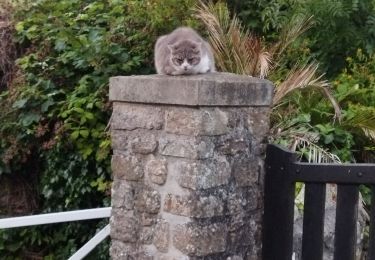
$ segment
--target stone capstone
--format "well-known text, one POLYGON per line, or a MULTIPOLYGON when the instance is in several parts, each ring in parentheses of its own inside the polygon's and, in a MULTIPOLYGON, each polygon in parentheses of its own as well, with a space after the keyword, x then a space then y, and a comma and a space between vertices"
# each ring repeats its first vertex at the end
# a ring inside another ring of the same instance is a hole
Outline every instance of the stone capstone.
POLYGON ((123 76, 113 77, 110 80, 109 100, 113 101, 158 104, 198 106, 268 106, 272 103, 273 87, 271 82, 253 77, 237 75, 229 73, 211 73, 191 76, 179 76, 171 77, 160 75, 123 76))

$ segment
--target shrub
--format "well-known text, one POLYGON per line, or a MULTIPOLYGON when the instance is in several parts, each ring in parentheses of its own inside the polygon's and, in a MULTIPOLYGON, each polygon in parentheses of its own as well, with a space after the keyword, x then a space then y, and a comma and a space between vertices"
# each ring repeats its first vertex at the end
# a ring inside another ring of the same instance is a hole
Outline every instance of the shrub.
MULTIPOLYGON (((118 75, 145 74, 153 72, 152 57, 153 45, 157 36, 168 31, 181 24, 194 24, 189 19, 189 8, 196 2, 192 0, 150 0, 146 1, 116 0, 66 0, 58 1, 38 0, 25 9, 18 9, 14 18, 17 22, 15 39, 25 53, 17 61, 17 77, 10 83, 8 91, 0 93, 0 159, 0 174, 37 174, 39 182, 40 212, 52 212, 105 206, 109 206, 110 184, 110 141, 106 131, 111 109, 107 96, 109 77, 118 75)), ((104 225, 96 220, 81 223, 65 224, 0 232, 0 255, 4 258, 24 257, 31 252, 35 252, 50 259, 66 259, 95 232, 96 228, 104 225)), ((93 259, 108 258, 104 254, 93 259)))

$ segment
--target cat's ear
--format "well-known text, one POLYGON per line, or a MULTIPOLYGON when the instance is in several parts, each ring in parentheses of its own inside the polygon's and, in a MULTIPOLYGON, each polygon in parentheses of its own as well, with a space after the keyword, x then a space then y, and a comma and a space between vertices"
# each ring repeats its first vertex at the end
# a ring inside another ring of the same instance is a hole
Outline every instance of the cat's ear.
POLYGON ((194 42, 195 44, 195 48, 199 50, 200 50, 202 46, 202 42, 200 41, 198 42, 194 42))

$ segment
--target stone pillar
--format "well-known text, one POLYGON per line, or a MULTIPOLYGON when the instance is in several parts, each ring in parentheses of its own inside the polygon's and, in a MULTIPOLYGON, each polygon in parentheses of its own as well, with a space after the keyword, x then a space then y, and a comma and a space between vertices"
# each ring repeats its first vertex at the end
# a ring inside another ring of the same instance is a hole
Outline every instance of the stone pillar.
POLYGON ((273 89, 271 83, 265 80, 225 73, 216 73, 194 76, 162 76, 158 75, 119 77, 112 77, 110 83, 110 99, 113 103, 113 113, 111 123, 112 148, 114 152, 112 160, 113 179, 112 194, 111 238, 112 242, 110 252, 112 259, 146 259, 165 260, 200 259, 260 259, 261 237, 261 218, 263 206, 263 163, 264 139, 269 129, 269 115, 273 89))

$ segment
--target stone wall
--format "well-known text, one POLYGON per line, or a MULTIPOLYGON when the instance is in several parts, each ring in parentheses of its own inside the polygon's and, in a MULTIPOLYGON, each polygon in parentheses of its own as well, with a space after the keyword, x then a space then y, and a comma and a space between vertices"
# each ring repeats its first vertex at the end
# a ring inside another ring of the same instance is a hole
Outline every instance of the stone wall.
POLYGON ((147 76, 113 77, 110 82, 110 99, 113 103, 113 113, 111 121, 112 148, 114 152, 112 160, 113 177, 112 198, 111 237, 112 241, 110 252, 112 259, 146 259, 165 260, 200 259, 260 259, 261 237, 260 227, 263 204, 263 163, 264 139, 269 127, 269 108, 272 98, 272 84, 264 80, 224 73, 174 77, 153 75, 147 76))

